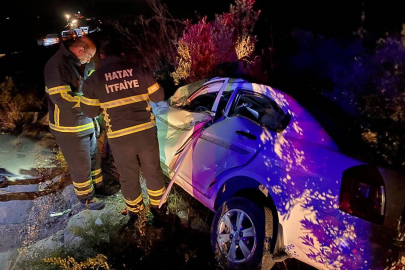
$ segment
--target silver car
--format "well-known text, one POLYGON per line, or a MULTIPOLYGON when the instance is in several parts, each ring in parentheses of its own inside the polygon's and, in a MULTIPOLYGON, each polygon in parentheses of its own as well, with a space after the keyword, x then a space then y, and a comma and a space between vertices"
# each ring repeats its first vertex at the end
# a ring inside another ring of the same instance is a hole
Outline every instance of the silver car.
POLYGON ((153 109, 158 130, 161 163, 165 173, 177 184, 215 213, 211 230, 211 243, 216 256, 227 268, 248 269, 270 269, 276 262, 288 257, 292 257, 320 269, 404 269, 405 225, 405 192, 404 175, 359 161, 344 154, 316 119, 292 97, 281 91, 268 86, 230 78, 214 78, 196 82, 178 89, 169 101, 155 104, 153 109))

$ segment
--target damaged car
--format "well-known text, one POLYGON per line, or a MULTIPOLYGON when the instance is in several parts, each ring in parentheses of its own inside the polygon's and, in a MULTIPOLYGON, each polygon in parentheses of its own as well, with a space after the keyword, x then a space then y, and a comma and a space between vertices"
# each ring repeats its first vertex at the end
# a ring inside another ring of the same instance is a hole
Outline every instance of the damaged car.
POLYGON ((199 81, 179 88, 169 100, 152 105, 158 131, 161 164, 165 174, 175 183, 215 213, 211 229, 211 243, 217 258, 226 268, 249 269, 271 269, 276 262, 288 258, 294 258, 319 269, 401 269, 402 248, 404 244, 404 217, 403 213, 405 202, 403 178, 399 173, 373 166, 343 154, 329 135, 314 117, 295 100, 285 93, 269 86, 252 83, 241 79, 216 77, 199 81))

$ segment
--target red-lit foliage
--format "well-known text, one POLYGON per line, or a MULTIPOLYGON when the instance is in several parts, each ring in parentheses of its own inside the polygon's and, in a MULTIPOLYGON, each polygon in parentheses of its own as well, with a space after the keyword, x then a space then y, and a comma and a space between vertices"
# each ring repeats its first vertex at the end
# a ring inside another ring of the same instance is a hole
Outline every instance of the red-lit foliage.
POLYGON ((253 28, 258 19, 260 11, 253 11, 253 5, 256 0, 236 0, 235 5, 231 5, 229 12, 215 16, 215 20, 211 22, 207 22, 207 17, 204 17, 195 24, 188 20, 182 37, 177 41, 177 53, 176 70, 172 74, 174 80, 177 84, 181 81, 190 82, 213 75, 214 70, 219 64, 229 62, 235 62, 239 59, 249 58, 253 53, 256 40, 252 35, 253 28))

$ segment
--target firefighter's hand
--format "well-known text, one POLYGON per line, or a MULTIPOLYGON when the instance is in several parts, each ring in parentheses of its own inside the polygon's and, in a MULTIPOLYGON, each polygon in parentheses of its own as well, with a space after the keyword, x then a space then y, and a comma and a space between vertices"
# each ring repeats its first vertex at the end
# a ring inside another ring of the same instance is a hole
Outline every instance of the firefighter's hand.
POLYGON ((104 117, 102 113, 101 115, 97 116, 96 119, 98 123, 101 128, 102 129, 103 129, 105 124, 104 119, 104 117))
POLYGON ((101 127, 98 121, 97 122, 97 117, 95 118, 93 118, 93 120, 95 131, 96 138, 99 138, 101 134, 101 127))

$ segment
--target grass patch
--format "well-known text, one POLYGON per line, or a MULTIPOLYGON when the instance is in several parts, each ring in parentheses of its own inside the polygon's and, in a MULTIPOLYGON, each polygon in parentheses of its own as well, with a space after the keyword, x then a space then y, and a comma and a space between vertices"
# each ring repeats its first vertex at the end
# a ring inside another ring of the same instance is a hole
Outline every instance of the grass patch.
POLYGON ((101 254, 97 254, 94 258, 88 258, 86 261, 82 262, 77 262, 74 258, 70 257, 66 258, 67 259, 55 258, 50 258, 44 259, 45 262, 60 267, 60 269, 67 270, 72 270, 93 269, 104 269, 109 270, 113 268, 110 268, 107 262, 107 257, 101 254))
POLYGON ((35 95, 36 91, 32 89, 18 89, 14 81, 11 77, 6 77, 4 82, 0 83, 0 130, 5 131, 11 132, 17 130, 22 129, 25 124, 27 119, 24 119, 24 112, 40 108, 43 102, 35 95))

